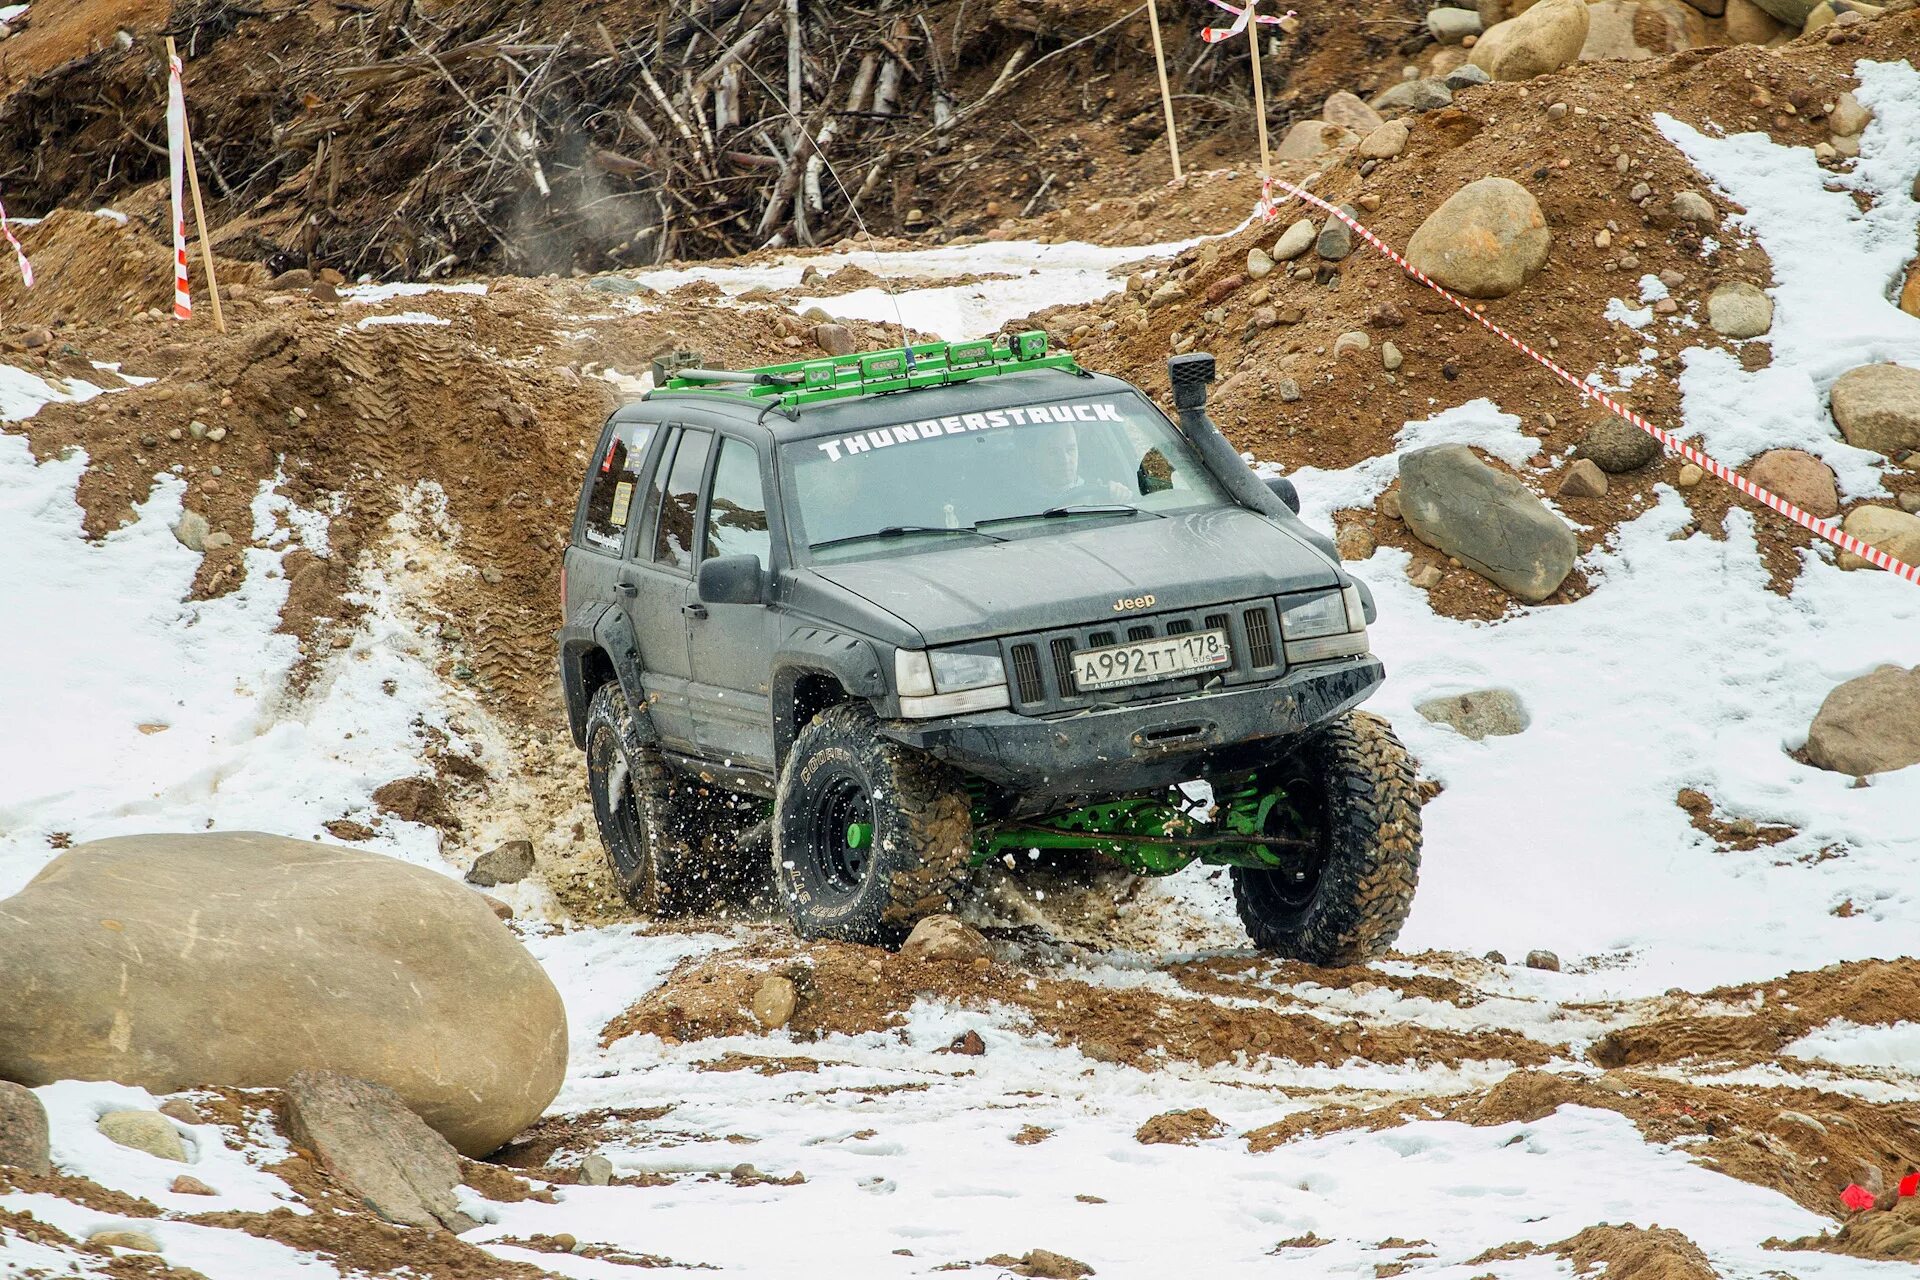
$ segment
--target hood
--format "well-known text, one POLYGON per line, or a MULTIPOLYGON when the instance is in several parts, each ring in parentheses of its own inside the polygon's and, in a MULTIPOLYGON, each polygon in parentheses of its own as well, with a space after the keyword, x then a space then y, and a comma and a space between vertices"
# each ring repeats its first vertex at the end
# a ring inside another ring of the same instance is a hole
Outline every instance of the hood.
POLYGON ((1335 585, 1339 578, 1333 563, 1298 535, 1259 514, 1236 507, 1221 507, 1178 516, 1087 521, 999 543, 968 539, 964 545, 944 544, 911 554, 812 566, 809 572, 905 620, 931 646, 1091 623, 1135 613, 1157 613, 1335 585), (1152 604, 1119 612, 1115 603, 1152 594, 1152 604))

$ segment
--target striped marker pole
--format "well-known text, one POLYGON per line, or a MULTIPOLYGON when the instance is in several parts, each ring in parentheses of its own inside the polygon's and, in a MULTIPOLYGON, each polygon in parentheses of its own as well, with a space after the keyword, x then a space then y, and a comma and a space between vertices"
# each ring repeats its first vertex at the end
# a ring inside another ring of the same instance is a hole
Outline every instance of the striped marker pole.
POLYGON ((1654 425, 1607 394, 1591 386, 1489 319, 1425 274, 1358 221, 1324 199, 1284 180, 1272 179, 1263 185, 1263 206, 1272 207, 1266 188, 1271 185, 1345 223, 1354 233, 1400 267, 1408 275, 1434 291, 1475 322, 1536 362, 1584 397, 1649 434, 1666 449, 1686 459, 1825 540, 1913 583, 1920 584, 1920 566, 1910 565, 1849 534, 1831 522, 1813 516, 1792 503, 1754 484, 1750 480, 1654 425))
POLYGON ((9 225, 4 205, 0 203, 0 232, 15 252, 24 287, 31 289, 34 285, 35 279, 32 266, 22 246, 9 225))
POLYGON ((175 267, 175 297, 173 309, 177 319, 190 320, 192 309, 190 288, 184 205, 185 168, 183 160, 187 143, 187 127, 182 79, 183 64, 169 41, 169 81, 167 114, 170 181, 175 267))

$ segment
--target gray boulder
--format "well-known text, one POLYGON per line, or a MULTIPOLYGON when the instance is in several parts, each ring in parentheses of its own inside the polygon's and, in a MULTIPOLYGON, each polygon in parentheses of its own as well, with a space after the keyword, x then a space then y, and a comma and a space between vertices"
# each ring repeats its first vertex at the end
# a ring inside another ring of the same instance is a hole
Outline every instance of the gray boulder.
POLYGON ((1443 79, 1443 83, 1447 89, 1456 92, 1479 85, 1491 82, 1492 77, 1479 67, 1466 63, 1448 72, 1443 79))
POLYGON ((1400 462, 1402 516, 1409 529, 1426 544, 1436 547, 1523 600, 1536 603, 1556 591, 1572 569, 1578 545, 1570 528, 1517 480, 1484 464, 1464 444, 1431 446, 1405 454, 1400 462))
POLYGON ((1710 294, 1707 305, 1709 322, 1713 329, 1724 336, 1739 339, 1761 336, 1770 330, 1773 314, 1772 300, 1757 286, 1749 282, 1736 281, 1720 285, 1710 294))
POLYGON ((1426 21, 1429 32, 1436 42, 1445 45, 1458 45, 1467 37, 1480 35, 1483 29, 1482 20, 1477 10, 1441 6, 1428 11, 1426 21))
POLYGON ((1566 66, 1579 56, 1589 33, 1589 15, 1586 0, 1543 0, 1520 15, 1494 25, 1481 35, 1471 52, 1469 62, 1488 72, 1497 81, 1525 80, 1566 66))
POLYGON ((443 1228, 458 1233, 479 1224, 458 1209, 455 1191, 463 1176, 454 1147, 410 1110, 391 1089, 330 1071, 297 1072, 286 1084, 288 1137, 297 1145, 314 1153, 321 1165, 388 1221, 425 1228, 443 1228))
POLYGON ((1920 370, 1893 364, 1876 364, 1857 367, 1838 378, 1829 393, 1833 416, 1845 439, 1853 445, 1891 456, 1903 450, 1920 449, 1920 370))
POLYGON ((1616 416, 1610 415, 1589 427, 1578 442, 1577 449, 1581 457, 1591 460, 1604 472, 1618 474, 1636 470, 1652 462, 1662 452, 1659 442, 1648 433, 1616 416))
POLYGON ((478 857, 465 875, 466 883, 482 887, 488 887, 516 883, 526 878, 533 870, 535 861, 532 843, 526 839, 509 840, 478 857))
POLYGON ((1808 759, 1820 768, 1858 777, 1905 768, 1920 763, 1920 667, 1909 670, 1890 665, 1837 686, 1827 695, 1813 721, 1805 748, 1808 759))
POLYGON ((124 1109, 106 1113, 95 1122, 99 1132, 120 1146, 141 1151, 161 1159, 185 1163, 188 1157, 184 1142, 171 1120, 157 1111, 138 1109, 124 1109))
POLYGON ((1519 696, 1510 689, 1492 688, 1432 699, 1416 704, 1417 713, 1430 722, 1448 725, 1467 738, 1478 741, 1488 737, 1518 735, 1530 725, 1530 718, 1519 696))
POLYGON ((48 1119, 43 1105, 32 1090, 12 1082, 0 1081, 0 1166, 9 1166, 37 1176, 50 1172, 48 1119))
POLYGON ((8 997, 0 1002, 0 1077, 35 1086, 61 1079, 113 1080, 165 1094, 190 1086, 281 1087, 301 1069, 331 1069, 385 1084, 464 1153, 477 1156, 495 1149, 538 1117, 559 1090, 568 1052, 564 1009, 554 985, 477 894, 449 877, 350 847, 251 833, 128 836, 84 844, 57 857, 20 893, 0 904, 0 972, 7 976, 8 997))
POLYGON ((1796 29, 1802 28, 1821 0, 1753 0, 1754 4, 1774 19, 1796 29))
POLYGON ((933 962, 967 962, 990 957, 990 947, 983 935, 972 926, 947 913, 925 917, 917 922, 898 952, 901 958, 933 962))
POLYGON ((1489 177, 1473 182, 1451 196, 1423 221, 1408 243, 1408 257, 1415 267, 1448 288, 1475 298, 1498 298, 1513 292, 1545 266, 1552 238, 1536 199, 1518 183, 1502 177, 1489 177))
POLYGON ((1372 99, 1370 105, 1384 116, 1424 112, 1451 105, 1453 92, 1439 79, 1416 79, 1395 85, 1372 99))

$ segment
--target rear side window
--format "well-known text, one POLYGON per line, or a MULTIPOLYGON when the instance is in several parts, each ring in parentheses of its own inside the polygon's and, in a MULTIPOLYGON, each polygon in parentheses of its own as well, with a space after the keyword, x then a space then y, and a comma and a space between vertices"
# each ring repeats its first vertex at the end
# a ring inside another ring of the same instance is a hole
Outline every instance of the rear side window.
POLYGON ((706 516, 704 558, 746 554, 757 555, 763 568, 769 566, 771 541, 758 455, 752 444, 737 438, 722 439, 706 516))
POLYGON ((688 430, 682 433, 669 468, 660 508, 653 558, 659 564, 685 571, 691 569, 694 526, 700 485, 712 438, 711 432, 688 430))
POLYGON ((615 553, 622 550, 629 521, 637 510, 635 499, 640 477, 638 473, 654 431, 652 423, 615 423, 596 462, 590 478, 590 487, 582 536, 585 545, 615 553))

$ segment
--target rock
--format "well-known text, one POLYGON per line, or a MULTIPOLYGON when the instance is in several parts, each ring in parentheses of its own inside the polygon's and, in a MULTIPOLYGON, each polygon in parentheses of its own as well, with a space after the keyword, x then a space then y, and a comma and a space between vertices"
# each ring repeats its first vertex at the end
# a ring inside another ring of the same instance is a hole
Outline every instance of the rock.
POLYGON ((1699 11, 1676 0, 1598 0, 1588 6, 1589 30, 1578 57, 1582 61, 1609 60, 1648 60, 1696 47, 1707 42, 1707 27, 1699 11))
MULTIPOLYGON (((1820 4, 1820 0, 1754 0, 1758 7, 1779 22, 1795 29, 1803 28, 1820 4)), ((1729 0, 1728 13, 1732 13, 1734 7, 1733 0, 1729 0)))
POLYGON ((1773 308, 1771 299, 1756 285, 1742 280, 1720 285, 1713 290, 1708 299, 1708 315, 1711 328, 1724 336, 1739 339, 1757 337, 1770 330, 1773 308))
POLYGON ((1377 548, 1377 541, 1371 531, 1364 525, 1351 524, 1340 529, 1336 534, 1335 543, 1340 558, 1344 561, 1362 561, 1370 558, 1377 548))
POLYGON ((162 1252, 162 1247, 149 1233, 137 1230, 113 1228, 95 1232, 88 1236, 88 1244, 157 1254, 162 1252))
POLYGON ((926 916, 915 925, 899 952, 903 958, 929 962, 970 962, 976 959, 990 958, 991 950, 985 938, 973 927, 948 914, 926 916))
POLYGON ((43 1105, 33 1091, 19 1084, 0 1080, 0 1166, 10 1166, 36 1176, 43 1176, 50 1172, 48 1119, 43 1105))
POLYGON ((1575 460, 1569 467, 1556 490, 1556 496, 1564 498, 1594 498, 1606 496, 1608 488, 1607 474, 1590 459, 1584 457, 1575 460))
POLYGON ((384 856, 339 845, 250 833, 126 836, 91 842, 61 853, 0 910, 0 965, 10 996, 0 1003, 0 1077, 35 1085, 62 1079, 115 1080, 163 1094, 192 1085, 278 1088, 301 1068, 339 1069, 387 1085, 465 1153, 488 1154, 537 1118, 557 1093, 566 1065, 565 1010, 549 978, 471 889, 445 876, 384 856))
POLYGON ((202 549, 207 552, 220 551, 231 548, 235 541, 232 535, 223 531, 216 531, 206 534, 202 540, 202 549))
POLYGON ((1252 314, 1252 323, 1259 328, 1266 329, 1277 326, 1279 322, 1279 313, 1275 307, 1263 305, 1255 308, 1252 314))
MULTIPOLYGON (((1463 187, 1426 218, 1409 241, 1408 256, 1413 265, 1446 287, 1476 298, 1497 298, 1513 293, 1545 265, 1552 238, 1536 200, 1525 188, 1507 178, 1487 177, 1463 187)), ((1542 8, 1561 0, 1543 0, 1542 8)))
MULTIPOLYGON (((814 325, 825 324, 837 324, 838 320, 823 308, 817 305, 810 305, 800 312, 800 319, 814 325)), ((807 282, 803 271, 803 284, 807 282)))
POLYGON ((1418 713, 1429 722, 1448 725, 1467 738, 1478 741, 1488 737, 1517 735, 1529 727, 1530 719, 1517 693, 1503 688, 1493 688, 1431 699, 1415 705, 1418 713))
POLYGON ((1717 222, 1717 215, 1710 201, 1698 192, 1690 190, 1676 192, 1670 202, 1669 208, 1674 217, 1682 221, 1711 226, 1717 222))
POLYGON ((1451 91, 1456 93, 1467 88, 1491 82, 1492 78, 1487 72, 1469 62, 1448 72, 1443 79, 1444 86, 1451 91))
POLYGON ((788 977, 770 974, 760 985, 753 996, 751 1007, 753 1015, 763 1028, 772 1031, 786 1026, 793 1016, 797 1003, 797 991, 794 984, 788 977))
POLYGON ((1523 13, 1493 26, 1480 36, 1470 55, 1470 63, 1488 72, 1495 81, 1524 80, 1559 69, 1578 58, 1589 33, 1588 7, 1584 0, 1542 0, 1523 13))
POLYGON ((156 1111, 129 1109, 109 1112, 98 1118, 97 1127, 102 1134, 118 1145, 145 1152, 158 1158, 184 1163, 188 1158, 185 1146, 173 1122, 156 1111))
POLYGON ((1281 401, 1291 403, 1300 401, 1303 397, 1303 393, 1296 380, 1289 378, 1280 378, 1276 384, 1276 393, 1281 401))
POLYGON ((609 1159, 596 1153, 585 1157, 580 1167, 579 1180, 580 1184, 595 1186, 609 1186, 614 1176, 614 1167, 609 1159))
POLYGON ((205 540, 210 528, 209 524, 205 517, 190 510, 185 510, 172 529, 174 536, 183 546, 196 553, 203 552, 205 540))
POLYGON ((1909 315, 1920 316, 1920 260, 1916 260, 1910 268, 1897 302, 1898 308, 1909 315))
POLYGON ((526 878, 534 869, 535 861, 533 845, 529 840, 518 839, 508 841, 479 856, 466 873, 465 883, 486 887, 516 883, 526 878))
POLYGON ((1527 602, 1538 602, 1553 594, 1571 571, 1577 549, 1574 535, 1567 525, 1517 480, 1484 464, 1464 445, 1437 445, 1408 452, 1401 460, 1401 508, 1406 525, 1422 541, 1437 548, 1527 602))
POLYGON ((1577 449, 1580 456, 1589 459, 1603 471, 1614 474, 1629 472, 1649 464, 1660 454, 1661 446, 1652 436, 1620 418, 1610 415, 1589 427, 1578 442, 1577 449))
POLYGON ((984 1056, 986 1052, 985 1042, 976 1030, 970 1029, 953 1039, 947 1051, 964 1056, 984 1056))
POLYGON ((1832 386, 1830 398, 1833 417, 1849 444, 1891 456, 1903 450, 1920 449, 1920 370, 1893 364, 1876 364, 1857 367, 1842 375, 1832 386))
POLYGON ((1382 342, 1380 350, 1383 368, 1389 372, 1396 372, 1403 366, 1404 360, 1403 354, 1395 343, 1389 340, 1382 342))
POLYGON ((1470 36, 1478 36, 1484 29, 1479 13, 1475 10, 1441 6, 1429 10, 1426 19, 1428 30, 1436 42, 1445 45, 1457 45, 1470 36))
POLYGON ((285 1085, 287 1135, 294 1144, 314 1153, 323 1167, 388 1221, 426 1228, 443 1227, 456 1233, 478 1225, 458 1208, 455 1189, 464 1179, 457 1154, 448 1141, 412 1112, 392 1089, 330 1071, 298 1071, 285 1085))
POLYGON ((1313 245, 1318 234, 1316 226, 1311 220, 1302 218, 1289 225, 1276 242, 1270 255, 1275 262, 1284 262, 1297 258, 1313 245))
POLYGON ((1829 518, 1838 514, 1839 505, 1835 475, 1829 467, 1811 454, 1794 449, 1779 449, 1765 452, 1751 465, 1747 473, 1753 483, 1782 497, 1814 516, 1829 518))
POLYGON ((1317 120, 1295 122, 1274 150, 1275 158, 1281 160, 1310 160, 1336 149, 1357 144, 1358 135, 1343 127, 1317 120))
POLYGON ((303 268, 295 268, 282 272, 270 279, 270 287, 284 290, 309 288, 313 281, 311 272, 303 268))
POLYGON ((1437 566, 1428 564, 1409 568, 1408 576, 1409 582, 1418 589, 1430 589, 1438 585, 1443 579, 1444 575, 1437 566))
MULTIPOLYGON (((1352 230, 1346 223, 1330 216, 1316 240, 1315 249, 1318 256, 1325 261, 1339 261, 1350 255, 1352 248, 1352 230)), ((1341 210, 1351 217, 1357 217, 1358 211, 1349 205, 1342 205, 1341 210)))
POLYGON ((507 903, 500 899, 476 890, 476 894, 494 915, 498 920, 507 921, 514 919, 514 909, 507 903))
POLYGON ((1828 116, 1828 122, 1833 134, 1840 136, 1854 136, 1860 134, 1872 119, 1872 113, 1862 106, 1852 92, 1843 92, 1838 97, 1828 116))
POLYGON ((1910 767, 1920 761, 1920 666, 1907 671, 1889 664, 1837 686, 1825 698, 1812 723, 1805 749, 1808 760, 1819 768, 1858 777, 1910 767))
MULTIPOLYGON (((1217 280, 1205 290, 1204 299, 1208 304, 1216 304, 1222 302, 1247 283, 1247 277, 1238 273, 1232 273, 1217 280)), ((1217 318, 1211 322, 1218 323, 1217 318)))
POLYGON ((1781 22, 1752 0, 1727 0, 1723 17, 1728 43, 1765 45, 1782 35, 1788 29, 1781 22))
POLYGON ((1148 307, 1157 307, 1186 300, 1187 295, 1185 289, 1179 282, 1170 280, 1155 289, 1148 299, 1148 307))
POLYGON ((836 323, 821 323, 815 325, 811 331, 811 339, 820 349, 833 356, 844 356, 854 354, 857 346, 850 331, 846 326, 836 323))
POLYGON ((1362 331, 1347 331, 1338 336, 1332 348, 1333 355, 1337 359, 1348 354, 1365 352, 1371 348, 1371 338, 1362 331))
POLYGON ((1395 489, 1386 491, 1380 495, 1375 504, 1376 510, 1385 517, 1396 521, 1403 519, 1399 491, 1395 489))
POLYGON ((621 275, 603 275, 590 278, 587 287, 592 290, 618 296, 636 296, 650 291, 637 280, 621 275))
POLYGON ((192 1175, 182 1174, 174 1179, 169 1188, 172 1193, 201 1196, 213 1196, 218 1194, 212 1187, 192 1175))
POLYGON ((1705 476, 1704 470, 1698 466, 1688 462, 1681 467, 1675 482, 1678 488, 1689 489, 1701 483, 1705 476))
POLYGON ((1095 1275, 1094 1269, 1079 1261, 1053 1251, 1042 1249, 1031 1249, 1019 1259, 1017 1266, 1021 1274, 1046 1280, 1076 1280, 1080 1277, 1095 1275))
POLYGON ((1324 122, 1363 135, 1382 124, 1382 117, 1357 96, 1347 91, 1336 91, 1324 101, 1320 117, 1324 122))
POLYGON ((210 443, 219 443, 225 440, 229 433, 225 426, 215 426, 208 430, 205 437, 210 443))
POLYGON ((1382 124, 1365 135, 1359 144, 1358 153, 1364 159, 1387 159, 1399 156, 1404 151, 1410 136, 1410 129, 1405 121, 1396 119, 1382 124))
POLYGON ((1525 959, 1526 968, 1556 972, 1561 971, 1561 963, 1556 954, 1547 950, 1533 950, 1528 953, 1525 959))
MULTIPOLYGON (((1908 564, 1920 564, 1920 517, 1891 507, 1863 506, 1850 511, 1841 526, 1845 532, 1908 564)), ((1843 550, 1838 555, 1839 568, 1851 570, 1877 567, 1865 558, 1843 550)))
POLYGON ((1248 250, 1246 262, 1246 276, 1251 279, 1261 279, 1270 274, 1274 267, 1274 261, 1261 247, 1255 246, 1248 250))
POLYGON ((1920 513, 1920 491, 1907 491, 1899 494, 1897 499, 1901 509, 1909 513, 1920 513))
POLYGON ((196 1126, 207 1122, 194 1105, 186 1098, 168 1098, 160 1102, 157 1109, 161 1114, 188 1126, 196 1126))
POLYGON ((1452 91, 1442 81, 1430 79, 1416 79, 1395 85, 1372 99, 1370 105, 1384 115, 1426 112, 1450 105, 1452 101, 1452 91))

